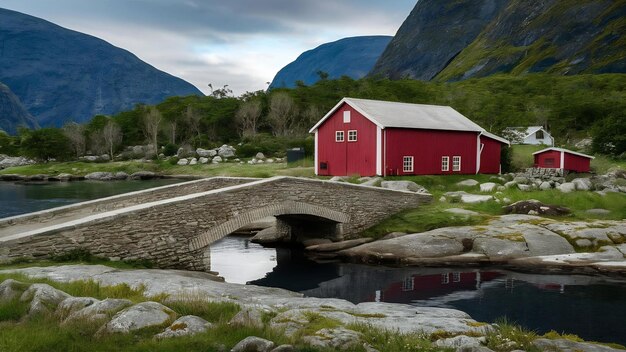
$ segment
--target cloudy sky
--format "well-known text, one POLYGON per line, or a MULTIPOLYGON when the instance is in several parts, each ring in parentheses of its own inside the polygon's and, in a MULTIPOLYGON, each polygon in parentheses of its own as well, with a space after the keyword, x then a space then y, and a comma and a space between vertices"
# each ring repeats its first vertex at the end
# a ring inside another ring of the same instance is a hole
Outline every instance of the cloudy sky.
POLYGON ((413 8, 417 0, 205 0, 0 0, 0 6, 42 18, 68 28, 96 36, 132 52, 143 60, 162 70, 187 80, 206 93, 210 92, 208 84, 218 87, 228 84, 237 95, 247 91, 265 89, 278 70, 295 59, 301 53, 324 43, 351 36, 386 34, 393 35, 413 8))

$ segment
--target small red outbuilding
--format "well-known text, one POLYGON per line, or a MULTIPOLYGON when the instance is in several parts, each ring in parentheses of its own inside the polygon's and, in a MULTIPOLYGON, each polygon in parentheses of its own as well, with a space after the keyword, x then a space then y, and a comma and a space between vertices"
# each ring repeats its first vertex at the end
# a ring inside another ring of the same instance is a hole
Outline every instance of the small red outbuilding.
POLYGON ((349 98, 344 98, 319 121, 310 131, 315 134, 315 171, 317 175, 343 176, 350 175, 370 176, 456 174, 499 173, 501 149, 503 145, 509 145, 509 141, 488 132, 452 108, 446 106, 424 105, 349 98))
POLYGON ((551 147, 541 150, 537 152, 533 153, 534 159, 534 168, 548 168, 563 169, 564 171, 579 172, 590 172, 590 162, 594 157, 562 148, 551 147))

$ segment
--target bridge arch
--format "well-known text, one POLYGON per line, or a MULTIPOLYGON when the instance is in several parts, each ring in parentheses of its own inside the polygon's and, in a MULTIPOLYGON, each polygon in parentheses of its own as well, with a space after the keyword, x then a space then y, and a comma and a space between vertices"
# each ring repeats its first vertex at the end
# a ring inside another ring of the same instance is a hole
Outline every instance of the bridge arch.
POLYGON ((206 247, 222 238, 227 236, 236 230, 248 224, 265 218, 271 216, 280 217, 278 216, 297 215, 312 216, 329 220, 338 223, 348 223, 350 220, 350 215, 324 207, 301 202, 291 201, 285 201, 249 211, 241 214, 235 213, 231 219, 219 225, 213 227, 206 232, 190 241, 190 249, 195 251, 206 247))

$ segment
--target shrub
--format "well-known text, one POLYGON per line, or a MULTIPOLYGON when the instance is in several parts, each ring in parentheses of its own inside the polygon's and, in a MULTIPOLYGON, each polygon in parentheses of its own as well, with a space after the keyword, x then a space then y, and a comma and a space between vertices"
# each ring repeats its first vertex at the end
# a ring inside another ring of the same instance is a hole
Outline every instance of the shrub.
POLYGON ((171 143, 169 143, 164 146, 163 153, 166 156, 172 156, 176 155, 179 148, 180 147, 175 144, 171 143))

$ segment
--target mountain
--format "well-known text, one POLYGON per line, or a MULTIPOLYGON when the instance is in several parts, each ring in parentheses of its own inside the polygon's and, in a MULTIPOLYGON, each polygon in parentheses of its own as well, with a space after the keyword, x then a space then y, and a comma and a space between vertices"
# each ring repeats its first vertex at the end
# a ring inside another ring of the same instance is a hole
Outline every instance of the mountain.
POLYGON ((111 114, 130 109, 137 103, 155 104, 170 96, 197 95, 202 94, 197 88, 185 81, 161 71, 142 61, 131 53, 92 36, 66 29, 41 19, 10 10, 0 9, 0 80, 12 90, 31 115, 35 117, 41 126, 59 126, 69 120, 83 122, 98 114, 111 114))
POLYGON ((373 67, 379 57, 393 37, 387 36, 364 36, 347 38, 324 44, 314 49, 304 52, 294 61, 279 71, 271 83, 270 88, 280 88, 284 87, 291 88, 296 86, 296 81, 302 81, 309 86, 321 79, 317 72, 322 71, 328 73, 330 79, 346 76, 356 79, 364 77, 373 67))
POLYGON ((18 97, 4 84, 0 83, 0 130, 4 131, 10 134, 15 134, 18 126, 25 126, 31 128, 37 127, 37 124, 31 115, 27 111, 21 103, 18 97))
POLYGON ((420 0, 376 64, 370 75, 397 79, 406 77, 423 80, 438 80, 451 81, 502 73, 521 74, 531 72, 543 72, 566 75, 585 73, 626 73, 626 39, 626 0, 529 0, 525 1, 507 0, 420 0))

